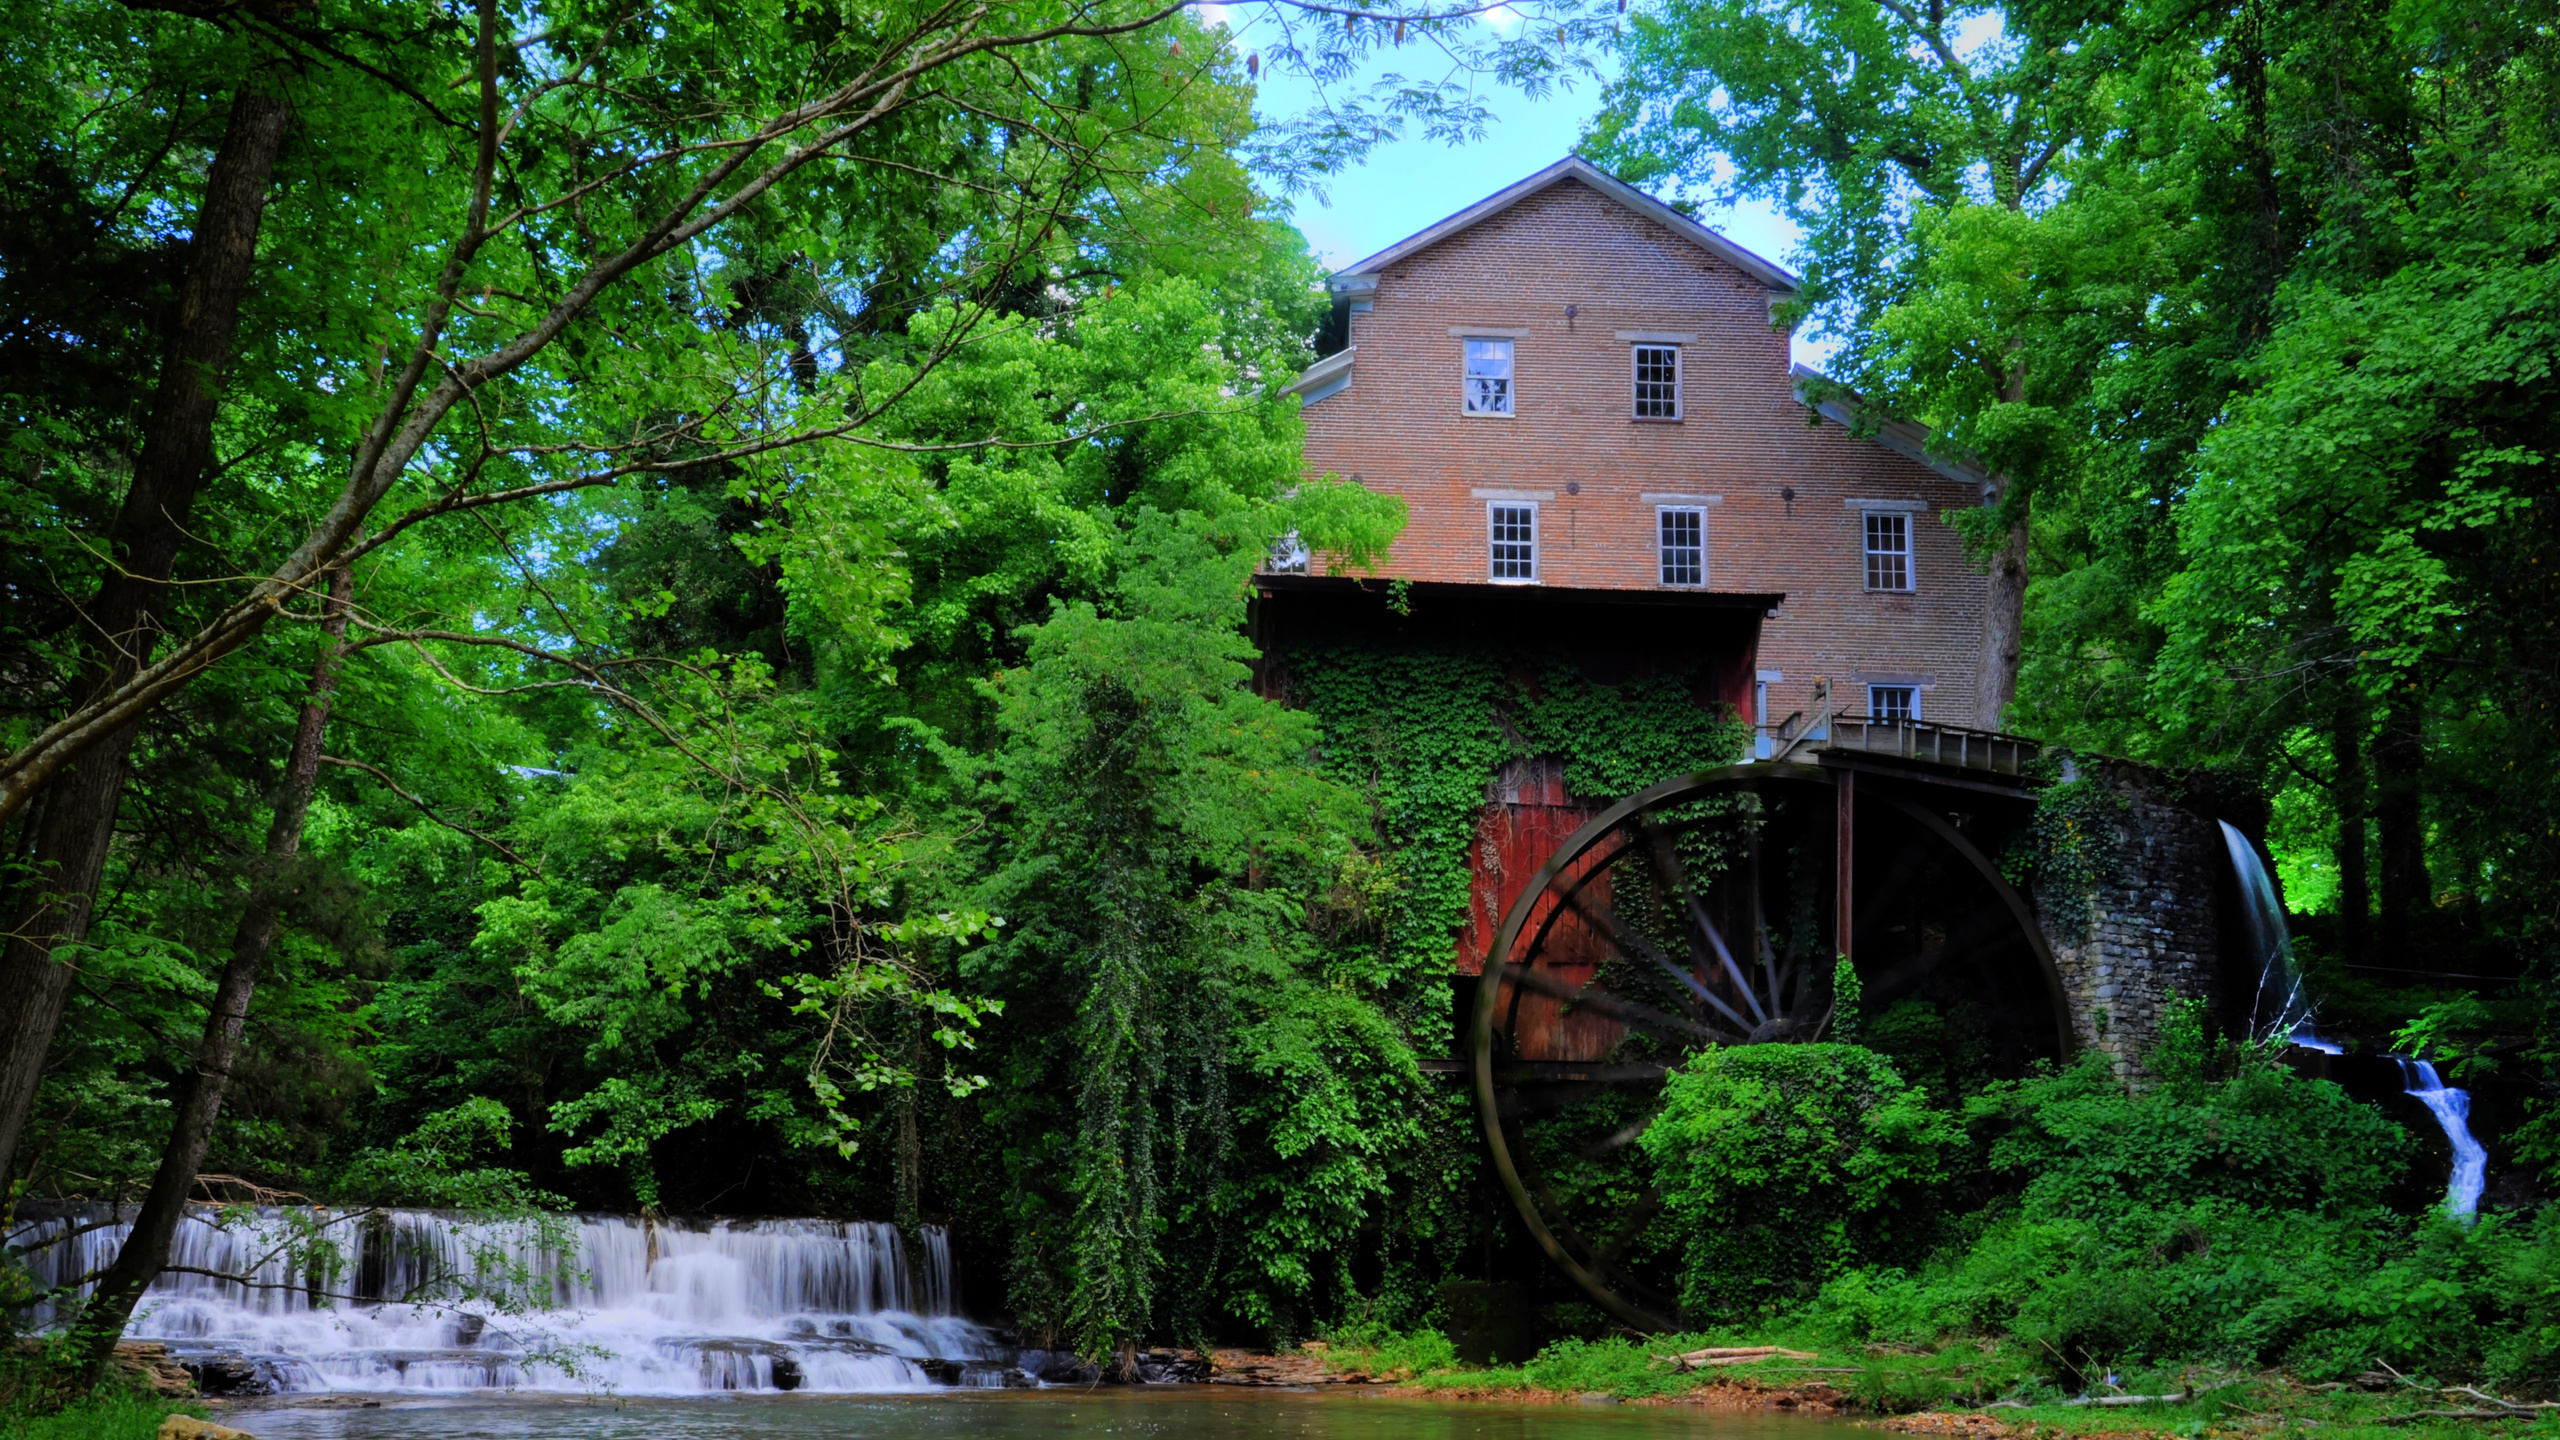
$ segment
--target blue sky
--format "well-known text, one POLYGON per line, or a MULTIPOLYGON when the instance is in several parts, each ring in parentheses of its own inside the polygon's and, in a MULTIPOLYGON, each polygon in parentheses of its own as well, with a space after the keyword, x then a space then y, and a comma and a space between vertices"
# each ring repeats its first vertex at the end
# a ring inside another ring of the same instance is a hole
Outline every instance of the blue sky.
MULTIPOLYGON (((1373 150, 1364 162, 1327 182, 1324 204, 1311 195, 1294 196, 1294 221, 1326 265, 1338 268, 1373 254, 1569 154, 1601 100, 1599 86, 1587 83, 1534 102, 1506 90, 1488 89, 1488 103, 1498 117, 1483 140, 1453 147, 1414 136, 1373 150)), ((1704 211, 1701 218, 1749 250, 1789 267, 1801 232, 1768 205, 1753 203, 1704 211)), ((1257 109, 1275 117, 1302 108, 1310 98, 1308 86, 1292 77, 1270 75, 1259 89, 1257 109)), ((1246 24, 1238 42, 1252 45, 1258 6, 1228 12, 1229 22, 1246 24)), ((1817 365, 1821 357, 1798 340, 1796 359, 1817 365)), ((1219 18, 1214 6, 1203 19, 1219 18)))

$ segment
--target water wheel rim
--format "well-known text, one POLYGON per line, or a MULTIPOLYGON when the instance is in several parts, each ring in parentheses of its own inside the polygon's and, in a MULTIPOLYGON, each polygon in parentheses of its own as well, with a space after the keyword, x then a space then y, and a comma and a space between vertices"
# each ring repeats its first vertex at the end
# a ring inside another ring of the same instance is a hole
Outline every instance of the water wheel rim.
MULTIPOLYGON (((1832 773, 1811 764, 1753 762, 1701 770, 1661 782, 1608 807, 1569 836, 1534 874, 1507 911, 1483 970, 1470 1024, 1469 1043, 1479 1120, 1498 1180, 1537 1246, 1586 1296, 1621 1323, 1650 1334, 1676 1330, 1676 1320, 1653 1313, 1629 1301, 1577 1257, 1540 1210, 1508 1141, 1494 1074, 1492 1038, 1494 1018, 1513 950, 1537 905, 1564 870, 1616 828, 1643 811, 1744 781, 1834 786, 1832 773)), ((1596 1257, 1599 1249, 1581 1241, 1596 1257)))
MULTIPOLYGON (((1837 770, 1820 764, 1749 762, 1693 772, 1647 788, 1603 810, 1560 843, 1508 908, 1483 970, 1467 1036, 1479 1121, 1498 1179, 1539 1249, 1589 1298, 1624 1325, 1657 1333, 1678 1328, 1673 1320, 1628 1300, 1625 1289, 1669 1298, 1614 1262, 1608 1250, 1581 1233, 1544 1181, 1514 1118, 1504 1116, 1492 1038, 1503 992, 1510 990, 1514 1012, 1527 991, 1560 994, 1562 982, 1534 983, 1514 956, 1535 956, 1572 901, 1560 894, 1525 947, 1522 933, 1569 867, 1582 863, 1588 871, 1566 888, 1577 895, 1607 866, 1638 852, 1637 829, 1600 864, 1590 856, 1633 818, 1731 788, 1754 792, 1776 784, 1837 789, 1837 770)), ((2055 1053, 2067 1060, 2077 1047, 2065 981, 2031 904, 1985 854, 1941 815, 1890 791, 1861 795, 1910 819, 1986 883, 2043 983, 2055 1036, 2055 1053)), ((1622 1021, 1668 1038, 1665 1025, 1715 1043, 1736 1043, 1668 1014, 1640 1017, 1631 1012, 1645 1007, 1605 994, 1600 996, 1622 1021)), ((1587 1003, 1587 983, 1575 997, 1587 1003)))

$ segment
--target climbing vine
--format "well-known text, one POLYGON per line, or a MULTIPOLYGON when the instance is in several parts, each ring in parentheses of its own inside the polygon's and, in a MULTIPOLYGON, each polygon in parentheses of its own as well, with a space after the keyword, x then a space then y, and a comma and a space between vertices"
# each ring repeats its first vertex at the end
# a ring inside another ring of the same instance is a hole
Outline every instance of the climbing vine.
POLYGON ((1346 647, 1294 654, 1289 658, 1298 701, 1320 721, 1323 767, 1366 793, 1390 869, 1377 914, 1388 968, 1406 980, 1448 974, 1451 936, 1465 918, 1469 897, 1468 855, 1488 781, 1509 751, 1498 717, 1508 687, 1493 656, 1480 653, 1415 653, 1346 647))
POLYGON ((1322 761, 1329 773, 1364 788, 1393 871, 1379 915, 1389 964, 1401 979, 1448 974, 1452 936, 1466 917, 1470 894, 1469 854, 1493 776, 1505 759, 1554 754, 1564 762, 1566 786, 1581 801, 1610 803, 1666 778, 1739 759, 1750 730, 1727 712, 1700 705, 1695 673, 1649 676, 1613 686, 1592 681, 1567 664, 1484 650, 1423 652, 1347 646, 1292 653, 1293 699, 1316 716, 1323 730, 1322 761))
POLYGON ((2111 831, 2126 809, 2125 800, 2094 774, 2080 772, 2067 753, 2050 752, 2030 766, 2029 777, 2036 790, 2033 821, 2018 833, 2001 861, 2004 874, 2015 886, 2033 883, 2038 898, 2061 938, 2075 944, 2087 939, 2092 899, 2115 877, 2111 831))
MULTIPOLYGON (((1337 967, 1373 978, 1401 1015, 1417 1054, 1446 1054, 1455 1039, 1447 986, 1471 895, 1471 854, 1493 781, 1505 760, 1551 755, 1562 760, 1567 787, 1578 801, 1606 803, 1670 777, 1738 758, 1749 728, 1697 701, 1697 676, 1665 675, 1609 686, 1590 681, 1569 665, 1488 649, 1426 652, 1347 646, 1289 653, 1291 699, 1320 724, 1320 767, 1367 797, 1381 859, 1359 888, 1376 942, 1337 937, 1346 947, 1372 949, 1376 959, 1337 967)), ((1381 1226, 1378 1287, 1362 1304, 1365 1317, 1406 1324, 1427 1312, 1435 1279, 1447 1275, 1481 1219, 1463 1206, 1475 1160, 1470 1100, 1451 1087, 1399 1166, 1424 1183, 1401 1187, 1411 1200, 1381 1226)), ((1587 1166, 1556 1181, 1601 1197, 1627 1177, 1587 1166)), ((1620 1115, 1602 1131, 1621 1129, 1632 1117, 1620 1115)))
POLYGON ((1696 675, 1655 675, 1612 687, 1593 682, 1568 665, 1545 666, 1534 695, 1514 687, 1507 716, 1532 753, 1559 755, 1565 760, 1566 782, 1575 797, 1609 803, 1679 774, 1739 760, 1750 737, 1750 729, 1726 711, 1698 705, 1696 675))

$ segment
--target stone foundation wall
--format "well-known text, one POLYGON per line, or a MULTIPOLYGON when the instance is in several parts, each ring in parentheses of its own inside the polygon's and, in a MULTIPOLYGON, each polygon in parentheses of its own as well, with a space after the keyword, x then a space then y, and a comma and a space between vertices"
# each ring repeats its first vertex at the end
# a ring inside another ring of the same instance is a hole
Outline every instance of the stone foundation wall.
POLYGON ((2037 892, 2038 914, 2068 994, 2077 1044, 2110 1056, 2117 1074, 2130 1082, 2144 1077, 2142 1058, 2157 1040, 2163 1020, 2174 1003, 2199 997, 2212 1005, 2219 995, 2217 888, 2224 857, 2219 827, 2164 776, 2130 767, 2111 766, 2090 773, 2119 803, 2100 835, 2104 860, 2100 881, 2083 900, 2037 892))

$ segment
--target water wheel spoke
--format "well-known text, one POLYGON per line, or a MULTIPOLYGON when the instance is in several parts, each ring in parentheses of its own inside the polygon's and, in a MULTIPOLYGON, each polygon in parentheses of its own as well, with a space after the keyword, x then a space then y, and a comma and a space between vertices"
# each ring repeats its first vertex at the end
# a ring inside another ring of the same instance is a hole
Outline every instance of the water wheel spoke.
POLYGON ((1517 1133, 1506 1136, 1522 1180, 1542 1205, 1550 1231, 1564 1248, 1573 1253, 1577 1261, 1638 1300, 1658 1310, 1676 1313, 1678 1299, 1628 1273, 1615 1259, 1611 1250, 1594 1244, 1568 1216, 1569 1212, 1558 1198, 1534 1152, 1517 1133))
POLYGON ((1601 1255, 1603 1259, 1614 1265, 1665 1210, 1658 1190, 1649 1186, 1645 1193, 1623 1213, 1622 1222, 1601 1255))
POLYGON ((1772 1014, 1784 1016, 1791 1007, 1791 987, 1774 962, 1762 907, 1763 902, 1758 827, 1746 826, 1745 837, 1750 929, 1760 973, 1768 985, 1768 1009, 1772 1014))
POLYGON ((1781 1005, 1782 1012, 1793 1010, 1804 997, 1804 968, 1799 960, 1791 960, 1782 967, 1772 967, 1769 973, 1773 975, 1773 991, 1784 998, 1781 1005))
POLYGON ((1680 1245, 1640 1142, 1660 1104, 1666 1062, 1699 1045, 1808 1040, 1837 955, 1858 952, 1869 964, 1869 1000, 1982 988, 1995 999, 1985 1030, 2021 1057, 2035 1046, 2027 1013, 2002 990, 2026 967, 2054 1007, 2059 1051, 2071 1048, 2058 977, 2028 905, 1955 824, 1899 792, 1926 782, 1914 776, 1858 786, 1870 812, 1894 812, 1925 833, 1861 874, 1853 895, 1834 894, 1848 867, 1836 848, 1841 777, 1833 770, 1783 763, 1728 766, 1657 785, 1602 810, 1553 851, 1527 890, 1511 898, 1478 995, 1473 1028, 1480 1118, 1495 1176, 1544 1256, 1608 1314, 1636 1330, 1665 1331, 1677 1324, 1680 1245), (1986 917, 1969 886, 1951 886, 1941 845, 1984 881, 1995 903, 1986 917), (1863 951, 1851 942, 1909 909, 1918 950, 1883 932, 1863 951))
POLYGON ((1685 993, 1725 1016, 1739 1032, 1748 1034, 1754 1027, 1721 998, 1708 989, 1697 977, 1627 925, 1609 905, 1575 894, 1564 898, 1577 914, 1603 931, 1622 952, 1647 960, 1681 986, 1685 993))
POLYGON ((1709 1043, 1730 1043, 1737 1037, 1716 1028, 1611 995, 1588 984, 1578 986, 1542 968, 1515 971, 1510 977, 1519 988, 1553 997, 1574 1007, 1633 1025, 1675 1042, 1703 1040, 1709 1043))
MULTIPOLYGON (((1750 1023, 1723 1005, 1718 1006, 1746 1031, 1769 1022, 1770 1012, 1762 1007, 1726 943, 1708 915, 1668 834, 1646 819, 1639 827, 1647 840, 1657 878, 1672 893, 1679 897, 1691 924, 1707 938, 1715 955, 1754 1013, 1750 1023)), ((1702 996, 1709 992, 1683 969, 1681 973, 1702 996)))

